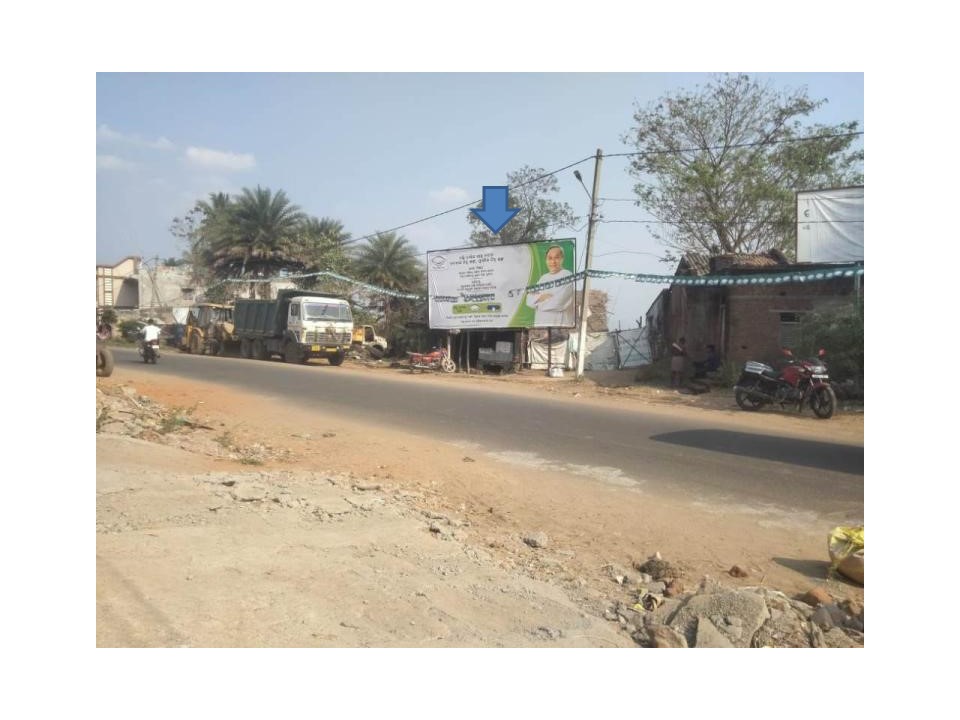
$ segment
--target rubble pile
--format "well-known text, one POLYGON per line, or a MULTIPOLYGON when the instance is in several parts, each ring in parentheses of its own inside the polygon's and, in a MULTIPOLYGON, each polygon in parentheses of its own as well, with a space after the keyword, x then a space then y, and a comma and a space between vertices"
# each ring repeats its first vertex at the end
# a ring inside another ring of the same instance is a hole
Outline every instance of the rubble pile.
POLYGON ((864 643, 864 608, 850 599, 836 601, 823 586, 816 587, 797 600, 778 591, 762 587, 727 587, 711 577, 704 578, 693 592, 683 593, 680 568, 662 559, 658 553, 643 564, 634 563, 635 574, 632 578, 622 569, 611 569, 613 579, 620 585, 629 586, 631 602, 617 601, 605 610, 604 617, 611 622, 616 622, 642 647, 862 647, 864 643))
POLYGON ((288 450, 275 448, 260 442, 248 443, 236 438, 221 424, 218 428, 205 424, 194 416, 197 407, 181 408, 169 408, 137 393, 133 387, 122 385, 116 386, 98 385, 96 392, 96 430, 97 434, 120 435, 168 445, 190 451, 257 466, 272 461, 288 460, 291 454, 288 450))

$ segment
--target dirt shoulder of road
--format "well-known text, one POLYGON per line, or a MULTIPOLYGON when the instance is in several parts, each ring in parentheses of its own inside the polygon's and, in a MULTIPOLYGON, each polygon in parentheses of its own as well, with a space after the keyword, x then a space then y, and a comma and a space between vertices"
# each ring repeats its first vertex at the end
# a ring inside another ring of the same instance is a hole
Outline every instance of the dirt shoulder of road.
MULTIPOLYGON (((103 395, 124 394, 143 405, 156 401, 169 419, 137 438, 125 437, 122 427, 101 426, 97 444, 98 522, 98 646, 633 646, 629 626, 603 620, 613 607, 636 603, 636 566, 657 552, 683 569, 683 582, 691 589, 709 575, 732 587, 765 586, 795 596, 818 585, 862 605, 864 588, 836 579, 827 580, 826 533, 830 528, 775 514, 724 513, 598 479, 512 463, 470 447, 437 442, 397 429, 373 428, 318 413, 275 406, 250 393, 128 368, 96 383, 103 395), (746 570, 746 578, 728 575, 733 564, 746 570)), ((477 392, 554 393, 560 398, 673 413, 722 412, 756 430, 785 427, 805 436, 862 444, 863 413, 842 413, 828 422, 776 413, 740 413, 720 392, 691 396, 633 383, 627 372, 588 375, 584 382, 526 372, 510 376, 414 375, 402 370, 347 364, 341 371, 376 374, 394 381, 455 383, 477 392)))

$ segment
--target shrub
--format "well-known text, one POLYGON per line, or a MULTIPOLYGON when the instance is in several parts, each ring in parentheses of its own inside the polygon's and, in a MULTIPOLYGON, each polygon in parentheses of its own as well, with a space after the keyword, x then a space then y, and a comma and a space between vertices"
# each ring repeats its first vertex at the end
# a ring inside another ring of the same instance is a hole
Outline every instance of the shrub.
POLYGON ((826 350, 826 358, 832 379, 841 382, 849 379, 862 385, 864 370, 864 310, 862 302, 810 313, 804 317, 801 323, 801 341, 802 357, 814 357, 821 348, 826 350))

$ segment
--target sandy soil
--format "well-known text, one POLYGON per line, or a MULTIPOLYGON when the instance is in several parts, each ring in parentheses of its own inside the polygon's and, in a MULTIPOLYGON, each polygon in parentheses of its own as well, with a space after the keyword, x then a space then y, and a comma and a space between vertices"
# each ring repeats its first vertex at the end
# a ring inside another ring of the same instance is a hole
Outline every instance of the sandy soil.
MULTIPOLYGON (((170 407, 194 408, 190 417, 209 431, 164 436, 164 445, 99 433, 97 445, 97 641, 99 646, 634 646, 627 630, 602 616, 616 601, 635 603, 630 586, 631 566, 656 552, 685 568, 684 583, 691 589, 706 575, 732 586, 763 585, 796 595, 823 583, 835 597, 863 601, 863 588, 835 579, 827 580, 826 534, 833 525, 849 523, 850 518, 790 519, 751 511, 716 513, 683 500, 586 478, 516 465, 476 449, 262 403, 246 393, 125 368, 122 375, 96 381, 104 390, 124 385, 170 407), (259 465, 223 456, 223 448, 257 445, 268 449, 259 465), (538 531, 549 538, 545 547, 530 547, 522 538, 538 531), (726 573, 735 564, 747 570, 749 577, 735 578, 726 573)), ((573 402, 606 403, 665 413, 724 413, 729 423, 767 432, 783 429, 804 437, 863 444, 863 413, 842 413, 827 422, 775 412, 748 414, 737 410, 729 393, 714 392, 694 396, 633 384, 633 372, 591 373, 583 383, 530 371, 510 376, 414 375, 395 369, 343 366, 348 372, 375 372, 396 382, 444 382, 487 391, 541 394, 548 390, 573 402)))

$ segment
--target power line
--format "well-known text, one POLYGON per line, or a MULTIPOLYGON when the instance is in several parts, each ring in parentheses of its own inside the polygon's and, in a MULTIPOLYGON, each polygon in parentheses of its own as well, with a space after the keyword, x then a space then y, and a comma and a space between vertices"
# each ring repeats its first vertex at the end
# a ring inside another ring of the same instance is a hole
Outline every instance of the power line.
MULTIPOLYGON (((754 147, 765 145, 772 145, 859 136, 864 136, 864 131, 854 132, 760 141, 720 146, 712 146, 705 148, 696 147, 667 150, 644 151, 627 153, 613 153, 604 155, 603 158, 633 157, 660 154, 678 154, 706 149, 715 150, 754 147)), ((351 240, 351 242, 359 242, 371 239, 382 233, 393 232, 441 217, 455 212, 474 207, 481 203, 483 199, 476 199, 465 204, 388 229, 367 234, 351 240)), ((519 188, 537 182, 545 178, 553 176, 571 168, 593 159, 594 155, 590 155, 550 172, 510 187, 519 188)), ((608 200, 621 202, 637 202, 632 199, 610 198, 602 198, 598 200, 608 200)), ((615 222, 602 220, 599 222, 615 222)))
MULTIPOLYGON (((379 231, 354 239, 353 242, 358 242, 370 239, 380 234, 391 232, 405 228, 440 217, 455 212, 465 209, 474 207, 483 201, 481 199, 477 199, 466 204, 407 223, 387 230, 379 231)), ((558 169, 544 174, 510 187, 519 188, 537 182, 543 179, 557 174, 563 171, 587 161, 593 159, 593 156, 588 156, 558 169)))
POLYGON ((859 136, 864 135, 863 131, 854 132, 809 136, 798 138, 787 138, 776 140, 753 141, 754 142, 702 147, 692 147, 669 150, 660 150, 640 151, 628 153, 612 153, 603 157, 608 158, 642 156, 665 154, 677 154, 707 150, 723 150, 754 147, 791 143, 859 136))

